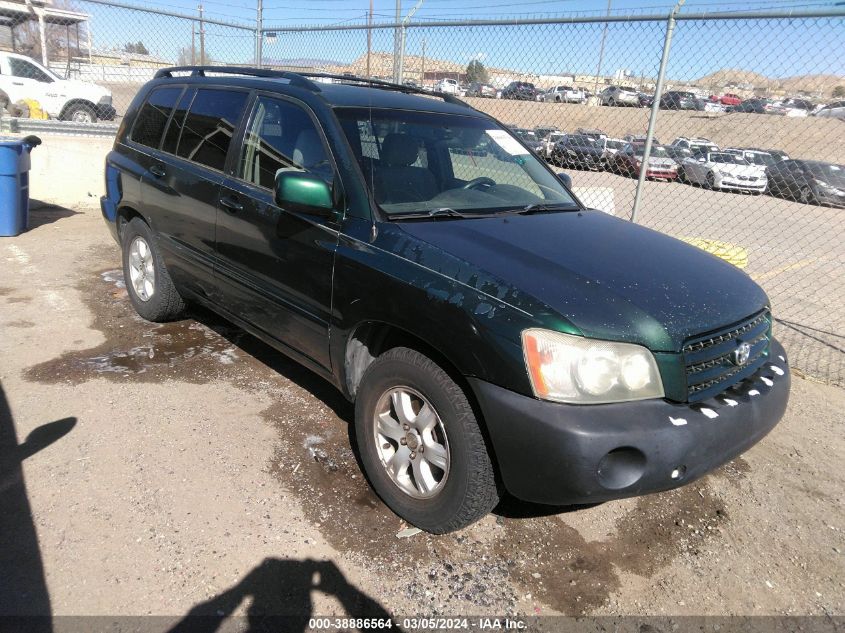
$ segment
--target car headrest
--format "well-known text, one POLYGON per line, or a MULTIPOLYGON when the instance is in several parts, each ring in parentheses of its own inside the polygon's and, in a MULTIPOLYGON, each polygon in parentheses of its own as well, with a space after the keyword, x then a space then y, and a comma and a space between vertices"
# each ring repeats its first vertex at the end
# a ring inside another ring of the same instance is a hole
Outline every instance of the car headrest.
POLYGON ((381 148, 381 159, 384 164, 395 167, 404 166, 409 166, 417 160, 418 156, 418 143, 414 138, 406 134, 396 133, 391 133, 384 137, 381 148))
POLYGON ((297 135, 292 157, 293 161, 299 165, 307 169, 312 167, 323 160, 325 156, 324 148, 317 133, 314 129, 304 129, 297 135))

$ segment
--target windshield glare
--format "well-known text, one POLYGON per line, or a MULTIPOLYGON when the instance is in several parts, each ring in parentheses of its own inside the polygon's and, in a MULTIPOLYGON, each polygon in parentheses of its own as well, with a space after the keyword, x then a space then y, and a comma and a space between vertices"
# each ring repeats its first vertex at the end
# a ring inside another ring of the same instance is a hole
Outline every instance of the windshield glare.
POLYGON ((336 113, 378 205, 388 215, 423 212, 446 207, 466 214, 512 210, 535 204, 577 208, 577 203, 556 177, 509 132, 492 121, 474 116, 359 108, 336 108, 336 113))
POLYGON ((734 154, 722 153, 711 153, 709 156, 711 162, 717 163, 746 165, 749 163, 743 158, 734 154))

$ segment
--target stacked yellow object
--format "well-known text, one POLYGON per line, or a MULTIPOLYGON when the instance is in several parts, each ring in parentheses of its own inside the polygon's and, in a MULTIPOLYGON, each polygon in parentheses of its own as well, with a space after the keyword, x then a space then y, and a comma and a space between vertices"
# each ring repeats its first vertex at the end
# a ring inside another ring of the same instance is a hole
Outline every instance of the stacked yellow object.
POLYGON ((748 264, 748 251, 743 247, 730 243, 712 239, 689 237, 679 237, 682 241, 695 246, 707 252, 717 256, 733 264, 743 270, 748 264))

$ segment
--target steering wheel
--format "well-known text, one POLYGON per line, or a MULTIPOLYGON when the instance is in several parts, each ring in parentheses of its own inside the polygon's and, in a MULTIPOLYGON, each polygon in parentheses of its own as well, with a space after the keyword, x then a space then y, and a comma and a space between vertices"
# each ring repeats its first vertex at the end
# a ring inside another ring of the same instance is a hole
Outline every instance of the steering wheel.
POLYGON ((474 189, 483 185, 488 187, 496 185, 495 181, 488 177, 480 177, 470 180, 460 188, 464 190, 474 189))

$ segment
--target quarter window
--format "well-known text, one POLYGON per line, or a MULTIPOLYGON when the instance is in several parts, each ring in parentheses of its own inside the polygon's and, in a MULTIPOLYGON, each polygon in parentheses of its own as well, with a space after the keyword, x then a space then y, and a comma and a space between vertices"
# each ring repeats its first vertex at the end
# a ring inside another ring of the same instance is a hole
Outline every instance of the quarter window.
POLYGON ((258 97, 244 141, 238 173, 244 180, 269 189, 273 188, 277 171, 281 169, 298 169, 317 175, 331 184, 333 176, 333 170, 317 130, 311 118, 304 109, 288 101, 264 97, 258 97))
POLYGON ((156 89, 151 93, 139 112, 132 129, 131 140, 140 144, 154 148, 158 148, 168 120, 177 99, 182 91, 182 87, 171 87, 156 89))
POLYGON ((227 153, 247 98, 247 92, 231 90, 199 89, 186 117, 176 155, 220 171, 224 169, 227 153))

